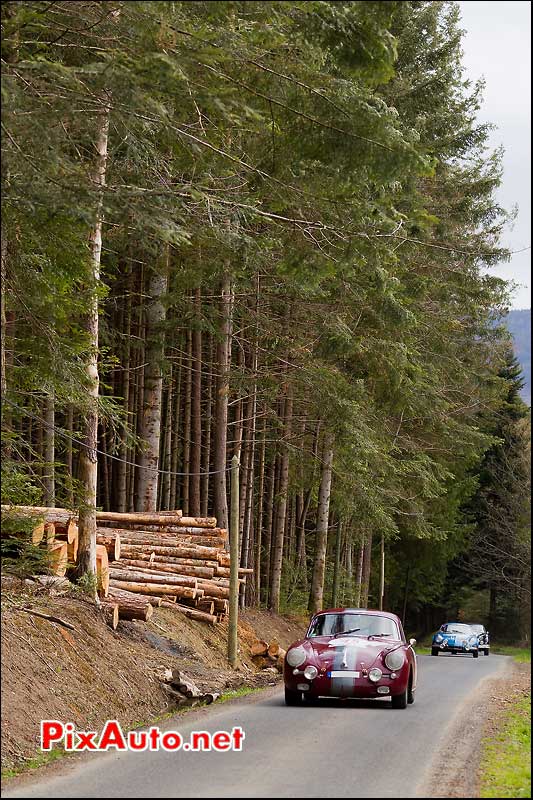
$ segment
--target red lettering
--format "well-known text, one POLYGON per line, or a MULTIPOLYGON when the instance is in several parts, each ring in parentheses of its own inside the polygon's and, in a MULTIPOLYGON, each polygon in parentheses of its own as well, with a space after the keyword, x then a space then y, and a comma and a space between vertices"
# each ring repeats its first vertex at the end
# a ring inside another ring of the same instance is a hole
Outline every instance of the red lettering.
POLYGON ((115 747, 119 751, 127 750, 127 746, 120 724, 115 720, 108 720, 105 725, 98 743, 98 749, 103 750, 107 750, 111 747, 115 747))
POLYGON ((226 732, 220 731, 213 734, 213 749, 220 751, 225 751, 230 749, 231 744, 230 739, 230 735, 226 732))
POLYGON ((238 727, 232 729, 232 733, 234 745, 233 748, 236 751, 242 751, 242 742, 245 738, 245 734, 242 728, 238 727))
POLYGON ((150 744, 150 750, 158 750, 159 745, 159 741, 160 731, 158 727, 152 727, 149 732, 150 744))
POLYGON ((191 748, 194 750, 210 750, 210 736, 208 732, 204 731, 199 731, 195 732, 192 732, 191 736, 192 742, 191 748))
POLYGON ((41 750, 48 751, 52 749, 51 744, 59 741, 63 738, 64 732, 64 725, 60 721, 54 720, 41 720, 41 750))
POLYGON ((146 750, 147 746, 148 736, 146 731, 130 731, 128 734, 128 744, 130 749, 134 751, 141 751, 146 750))
POLYGON ((161 744, 164 750, 167 750, 171 751, 180 749, 182 745, 182 736, 177 732, 173 732, 171 731, 166 733, 162 737, 161 744))
POLYGON ((97 735, 96 731, 92 731, 86 732, 82 731, 77 733, 79 741, 75 749, 78 751, 85 750, 96 750, 97 748, 94 739, 97 735))
POLYGON ((65 726, 65 740, 64 749, 68 751, 74 750, 74 731, 75 729, 73 723, 67 723, 65 726))

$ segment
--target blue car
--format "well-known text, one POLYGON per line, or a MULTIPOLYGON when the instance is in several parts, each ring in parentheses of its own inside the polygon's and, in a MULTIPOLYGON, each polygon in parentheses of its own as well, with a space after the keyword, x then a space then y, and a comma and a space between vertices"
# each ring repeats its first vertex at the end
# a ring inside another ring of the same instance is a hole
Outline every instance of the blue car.
POLYGON ((478 635, 468 624, 451 622, 442 625, 438 632, 433 635, 431 650, 431 656, 437 656, 441 653, 446 652, 453 654, 461 653, 470 654, 477 659, 479 655, 479 642, 478 635))

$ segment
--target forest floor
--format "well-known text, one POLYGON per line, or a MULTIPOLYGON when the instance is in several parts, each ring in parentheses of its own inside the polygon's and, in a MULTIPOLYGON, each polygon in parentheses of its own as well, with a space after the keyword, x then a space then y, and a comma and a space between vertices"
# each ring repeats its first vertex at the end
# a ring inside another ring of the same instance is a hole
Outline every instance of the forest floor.
POLYGON ((106 625, 95 606, 79 593, 53 597, 47 589, 11 588, 2 592, 1 636, 2 696, 1 738, 3 775, 13 774, 22 767, 39 766, 40 723, 43 718, 73 722, 78 730, 99 730, 107 719, 118 719, 125 730, 146 724, 172 710, 157 676, 165 668, 179 668, 205 692, 243 693, 247 687, 257 688, 280 682, 282 676, 272 671, 258 671, 251 661, 250 646, 255 639, 277 640, 283 648, 303 635, 306 623, 303 618, 280 616, 264 610, 251 610, 240 613, 239 630, 240 667, 233 671, 227 664, 227 621, 214 626, 190 620, 178 611, 156 607, 149 623, 120 621, 116 632, 106 625), (21 610, 22 606, 56 616, 74 626, 75 631, 21 610))

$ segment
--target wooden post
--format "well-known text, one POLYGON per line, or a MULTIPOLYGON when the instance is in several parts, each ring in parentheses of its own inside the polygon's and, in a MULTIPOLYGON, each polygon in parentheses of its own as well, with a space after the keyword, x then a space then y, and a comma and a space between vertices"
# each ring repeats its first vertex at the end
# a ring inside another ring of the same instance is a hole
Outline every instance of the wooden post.
POLYGON ((380 582, 380 591, 379 606, 379 610, 383 610, 383 605, 385 582, 385 545, 384 534, 382 534, 381 539, 381 559, 380 582))
POLYGON ((239 560, 239 457, 235 454, 232 459, 231 478, 231 501, 230 524, 230 573, 229 606, 228 647, 228 661, 232 667, 237 667, 237 652, 238 638, 237 633, 239 586, 238 576, 239 560))

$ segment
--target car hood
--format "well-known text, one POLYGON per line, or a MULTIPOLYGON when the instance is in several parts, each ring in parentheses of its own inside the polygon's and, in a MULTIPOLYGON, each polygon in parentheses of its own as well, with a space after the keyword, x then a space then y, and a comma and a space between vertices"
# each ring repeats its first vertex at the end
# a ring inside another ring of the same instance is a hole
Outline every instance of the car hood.
POLYGON ((381 653, 385 653, 402 645, 398 640, 381 638, 376 640, 353 636, 343 636, 338 638, 324 637, 316 637, 299 642, 307 651, 310 657, 319 668, 339 668, 357 670, 371 668, 381 653))
POLYGON ((448 641, 451 641, 459 643, 465 642, 477 638, 477 634, 453 633, 447 633, 442 632, 435 634, 434 638, 440 636, 448 641))

